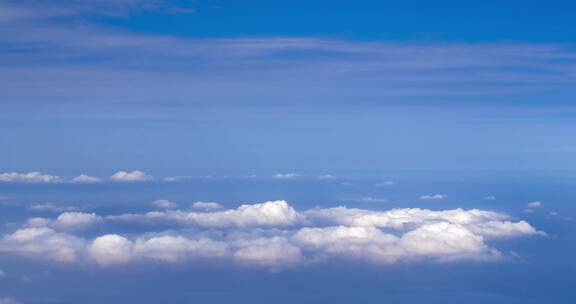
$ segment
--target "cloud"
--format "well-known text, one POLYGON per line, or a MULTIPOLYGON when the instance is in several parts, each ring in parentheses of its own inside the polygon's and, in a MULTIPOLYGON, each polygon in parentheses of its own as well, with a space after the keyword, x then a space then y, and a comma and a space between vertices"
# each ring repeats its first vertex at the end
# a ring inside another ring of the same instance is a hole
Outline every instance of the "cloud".
POLYGON ((199 201, 192 204, 192 208, 196 209, 209 211, 210 210, 214 210, 221 209, 224 207, 223 206, 215 202, 205 202, 199 201))
POLYGON ((443 200, 447 198, 448 196, 444 194, 436 194, 432 195, 423 195, 418 198, 421 200, 443 200))
POLYGON ((175 203, 165 199, 158 199, 160 200, 156 200, 151 204, 155 207, 159 209, 173 209, 177 207, 177 203, 176 205, 175 203))
POLYGON ((29 227, 20 229, 11 234, 5 235, 0 241, 0 252, 17 253, 15 254, 33 257, 41 259, 70 263, 76 261, 79 253, 83 252, 84 246, 84 240, 78 237, 65 233, 60 233, 48 227, 29 227))
POLYGON ((10 173, 0 173, 0 182, 17 183, 58 183, 64 181, 61 177, 53 175, 43 174, 39 172, 20 173, 12 172, 10 173))
POLYGON ((121 171, 117 172, 110 177, 111 180, 117 182, 143 182, 152 181, 154 177, 143 172, 138 170, 133 170, 135 171, 129 172, 121 171))
POLYGON ((100 178, 83 174, 77 176, 72 179, 71 180, 72 183, 87 183, 85 184, 94 183, 98 183, 102 181, 100 178))
POLYGON ((105 267, 152 260, 167 263, 198 263, 208 261, 271 269, 280 269, 339 260, 383 264, 410 262, 494 261, 503 259, 505 255, 491 245, 492 240, 505 240, 524 236, 545 235, 525 221, 511 221, 507 215, 490 211, 474 209, 469 210, 457 209, 438 211, 417 208, 380 211, 342 207, 297 211, 285 201, 271 201, 257 204, 246 204, 234 209, 210 212, 185 212, 180 210, 109 216, 102 217, 95 214, 72 212, 63 213, 55 219, 30 218, 23 227, 2 237, 0 241, 0 254, 12 254, 64 263, 92 263, 105 267), (76 235, 78 228, 90 228, 97 222, 109 230, 115 228, 118 221, 128 225, 135 223, 147 225, 146 233, 132 233, 125 235, 120 232, 97 236, 92 239, 76 235), (157 223, 172 224, 169 231, 157 223))
POLYGON ((1 269, 0 270, 0 280, 6 277, 6 272, 1 269))
POLYGON ((70 206, 60 206, 53 204, 55 203, 48 202, 46 203, 34 204, 28 207, 28 210, 36 212, 58 212, 69 211, 73 211, 78 209, 78 207, 70 206))
POLYGON ((178 210, 174 211, 158 212, 151 212, 144 214, 128 214, 116 216, 108 216, 108 220, 130 223, 130 222, 143 223, 171 223, 186 226, 194 226, 208 228, 249 227, 275 227, 290 226, 296 224, 299 218, 298 214, 293 207, 289 205, 286 201, 271 201, 257 204, 245 204, 235 209, 213 212, 186 212, 178 210))
POLYGON ((541 207, 542 205, 543 204, 539 201, 533 201, 535 202, 531 202, 527 204, 527 207, 532 209, 536 209, 541 207))
POLYGON ((301 174, 293 173, 280 173, 272 175, 272 178, 277 179, 292 179, 302 177, 302 175, 301 174))
POLYGON ((494 196, 487 196, 483 198, 486 200, 494 200, 497 198, 494 196))
POLYGON ((53 227, 54 227, 60 230, 69 230, 84 229, 94 225, 101 219, 94 213, 72 212, 66 212, 59 215, 53 223, 53 227))
POLYGON ((321 180, 333 180, 337 179, 337 177, 333 175, 327 174, 323 175, 318 176, 318 179, 321 180))

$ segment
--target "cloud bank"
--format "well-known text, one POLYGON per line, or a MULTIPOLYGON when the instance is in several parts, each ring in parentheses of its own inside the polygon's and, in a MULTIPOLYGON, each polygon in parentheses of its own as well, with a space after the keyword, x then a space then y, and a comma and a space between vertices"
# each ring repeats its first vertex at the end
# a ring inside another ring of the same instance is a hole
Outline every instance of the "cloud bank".
POLYGON ((413 262, 492 261, 504 259, 506 255, 492 246, 491 241, 543 234, 524 221, 513 221, 505 214, 475 209, 468 210, 458 209, 439 211, 415 208, 396 209, 381 211, 342 207, 298 211, 285 201, 270 201, 262 203, 242 205, 235 209, 195 211, 169 210, 144 213, 102 216, 93 213, 65 212, 53 219, 43 218, 31 218, 18 229, 3 236, 0 240, 0 255, 9 254, 64 263, 91 263, 104 267, 152 260, 167 263, 195 263, 213 261, 238 265, 276 269, 339 261, 356 261, 379 264, 409 263, 413 262), (145 232, 137 233, 110 232, 101 235, 95 234, 96 228, 117 229, 119 223, 124 227, 132 225, 146 227, 145 232), (82 236, 83 232, 89 231, 88 236, 82 236))

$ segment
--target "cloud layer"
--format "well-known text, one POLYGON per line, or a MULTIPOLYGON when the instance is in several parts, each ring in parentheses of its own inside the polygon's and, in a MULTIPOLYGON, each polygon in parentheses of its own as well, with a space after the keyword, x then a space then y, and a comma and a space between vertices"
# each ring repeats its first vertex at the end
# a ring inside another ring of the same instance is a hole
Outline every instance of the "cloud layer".
POLYGON ((93 213, 65 212, 53 219, 43 218, 31 218, 18 229, 3 236, 0 241, 0 254, 12 254, 64 263, 92 263, 104 267, 152 260, 167 263, 192 263, 216 261, 238 265, 276 269, 337 261, 358 261, 377 264, 389 264, 403 262, 495 261, 507 256, 490 245, 492 240, 543 234, 524 221, 511 221, 505 214, 475 209, 469 210, 457 209, 441 211, 413 208, 379 211, 342 207, 297 211, 285 201, 269 201, 263 203, 242 205, 235 209, 200 208, 205 211, 187 211, 179 210, 153 211, 141 214, 98 215, 93 213), (110 230, 130 226, 145 228, 143 233, 114 232, 110 230), (105 229, 108 233, 97 235, 99 229, 105 229))

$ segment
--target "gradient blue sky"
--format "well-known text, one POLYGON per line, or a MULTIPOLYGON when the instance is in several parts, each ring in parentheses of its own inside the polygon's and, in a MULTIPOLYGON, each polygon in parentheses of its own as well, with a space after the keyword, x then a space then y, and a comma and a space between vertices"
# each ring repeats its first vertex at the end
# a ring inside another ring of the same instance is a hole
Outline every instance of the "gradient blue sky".
POLYGON ((142 169, 167 174, 184 174, 188 170, 244 172, 350 170, 573 169, 574 97, 576 60, 573 3, 564 0, 545 4, 539 1, 485 1, 476 4, 457 1, 413 1, 393 2, 371 1, 180 1, 3 1, 0 17, 1 27, 0 119, 1 166, 7 170, 39 170, 74 174, 79 170, 112 173, 117 168, 142 169))
POLYGON ((576 1, 319 1, 5 0, 0 5, 0 304, 31 303, 457 303, 573 303, 576 295, 573 289, 575 243, 576 149, 576 1), (398 226, 396 216, 385 212, 396 209, 407 222, 398 226), (141 245, 150 241, 169 240, 159 247, 141 245), (353 234, 339 240, 332 228, 353 234), (314 239, 314 231, 327 234, 314 239))

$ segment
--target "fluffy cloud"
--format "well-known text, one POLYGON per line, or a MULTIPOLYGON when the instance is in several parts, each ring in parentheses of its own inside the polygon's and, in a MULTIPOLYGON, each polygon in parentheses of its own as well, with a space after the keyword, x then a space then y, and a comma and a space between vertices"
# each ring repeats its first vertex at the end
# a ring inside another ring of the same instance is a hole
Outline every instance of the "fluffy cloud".
POLYGON ((505 214, 475 209, 468 210, 458 209, 437 211, 415 208, 396 209, 380 211, 341 207, 297 211, 285 201, 271 201, 257 204, 243 205, 235 209, 207 212, 186 212, 178 210, 101 217, 92 213, 66 212, 54 219, 30 218, 23 227, 3 237, 0 242, 0 253, 10 253, 62 262, 93 262, 103 267, 150 260, 168 263, 179 263, 217 260, 221 262, 274 269, 325 262, 336 259, 381 264, 428 261, 447 262, 462 260, 487 261, 500 259, 506 255, 491 246, 491 240, 513 238, 532 235, 545 235, 524 221, 513 222, 505 214), (124 235, 120 233, 112 233, 89 239, 76 235, 79 229, 91 227, 97 223, 115 228, 118 221, 126 225, 133 223, 144 224, 172 224, 173 230, 152 232, 158 225, 148 225, 147 233, 124 235))
POLYGON ((23 183, 56 183, 64 181, 61 177, 53 175, 43 174, 39 172, 20 173, 13 172, 9 173, 0 173, 0 182, 23 183))
POLYGON ((59 215, 54 222, 53 226, 61 230, 68 230, 83 229, 91 226, 97 223, 101 218, 94 213, 72 212, 66 212, 59 215))
POLYGON ((421 200, 443 200, 447 198, 448 196, 444 194, 436 194, 432 195, 423 195, 418 198, 421 200))
POLYGON ((84 246, 84 241, 80 238, 69 234, 57 232, 52 229, 47 227, 31 227, 20 229, 11 234, 5 235, 0 241, 0 252, 15 253, 19 255, 23 255, 60 262, 72 262, 76 261, 79 253, 83 252, 84 246))
POLYGON ((152 181, 153 177, 143 172, 138 170, 135 170, 131 172, 120 171, 112 175, 110 178, 112 181, 121 182, 141 182, 152 181))
POLYGON ((258 204, 242 205, 236 209, 214 212, 187 212, 179 211, 151 212, 144 214, 131 214, 107 217, 112 220, 128 222, 170 222, 188 226, 196 226, 208 228, 249 227, 268 227, 287 226, 295 224, 298 219, 298 213, 285 201, 271 201, 258 204))
POLYGON ((82 175, 77 176, 72 179, 71 180, 72 183, 82 183, 86 184, 93 183, 98 183, 102 181, 101 179, 97 177, 91 176, 84 174, 80 174, 82 175))

